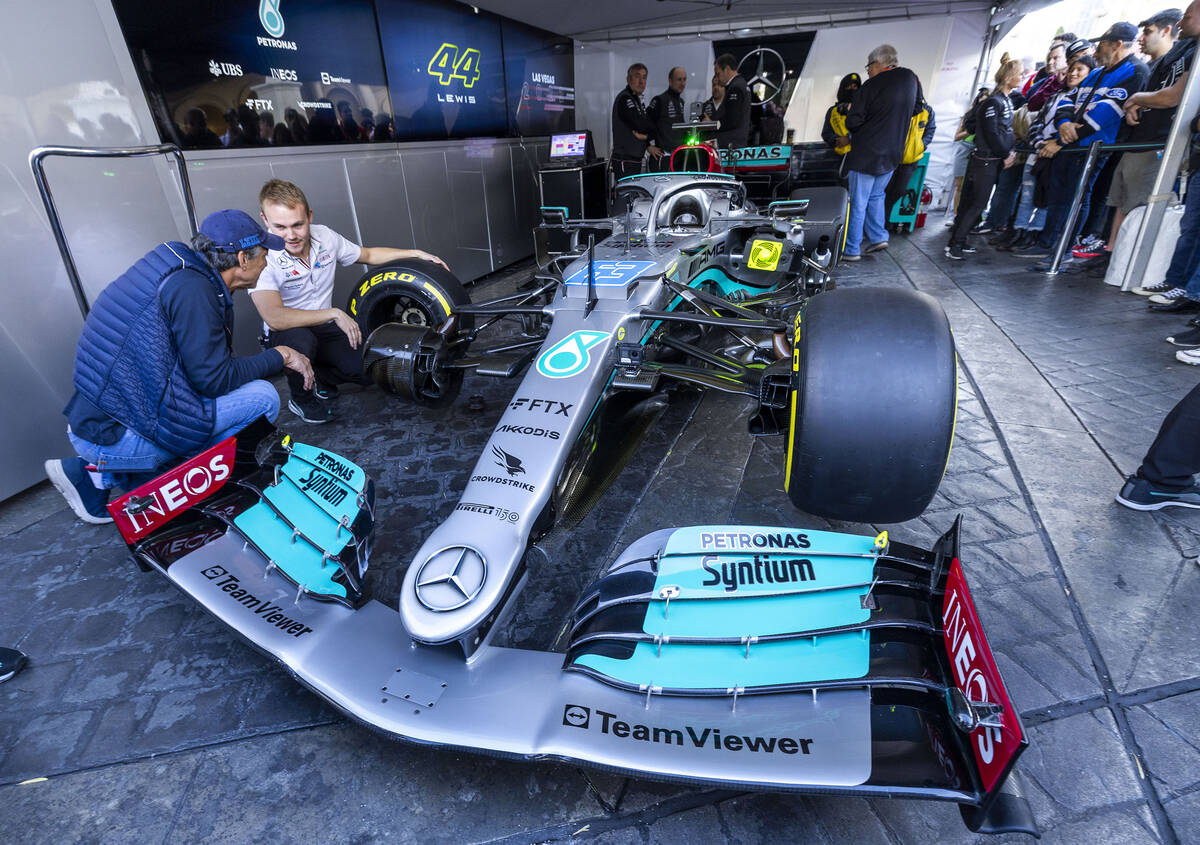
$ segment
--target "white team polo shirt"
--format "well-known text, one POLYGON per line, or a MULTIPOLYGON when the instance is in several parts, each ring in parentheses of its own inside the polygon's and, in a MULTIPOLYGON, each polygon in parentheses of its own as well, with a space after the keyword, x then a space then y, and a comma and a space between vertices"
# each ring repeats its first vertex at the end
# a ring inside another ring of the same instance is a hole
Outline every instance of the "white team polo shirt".
MULTIPOLYGON (((331 307, 336 263, 347 266, 359 260, 362 248, 325 226, 313 223, 310 227, 310 252, 306 260, 293 256, 285 250, 268 250, 267 264, 251 293, 267 290, 279 291, 284 307, 305 310, 319 310, 331 307)), ((264 322, 264 330, 269 329, 264 322)))

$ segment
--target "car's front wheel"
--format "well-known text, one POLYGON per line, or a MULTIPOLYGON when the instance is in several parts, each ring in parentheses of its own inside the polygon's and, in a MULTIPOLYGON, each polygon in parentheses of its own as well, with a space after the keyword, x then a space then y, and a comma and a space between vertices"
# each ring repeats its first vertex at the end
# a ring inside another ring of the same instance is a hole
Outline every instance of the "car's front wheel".
POLYGON ((836 520, 895 524, 918 516, 932 500, 944 473, 953 437, 956 406, 957 372, 954 344, 947 318, 934 298, 914 291, 888 288, 851 288, 813 296, 798 315, 795 328, 785 487, 792 504, 807 512, 836 520))

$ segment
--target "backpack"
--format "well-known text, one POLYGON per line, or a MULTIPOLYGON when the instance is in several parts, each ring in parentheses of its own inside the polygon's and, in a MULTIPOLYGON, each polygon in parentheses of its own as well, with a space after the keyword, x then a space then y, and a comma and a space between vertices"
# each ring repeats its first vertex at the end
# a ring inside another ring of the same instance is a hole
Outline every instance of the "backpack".
POLYGON ((917 107, 914 111, 905 142, 901 162, 903 164, 912 164, 918 162, 925 153, 925 147, 923 136, 929 120, 930 113, 929 109, 923 101, 918 101, 917 107))

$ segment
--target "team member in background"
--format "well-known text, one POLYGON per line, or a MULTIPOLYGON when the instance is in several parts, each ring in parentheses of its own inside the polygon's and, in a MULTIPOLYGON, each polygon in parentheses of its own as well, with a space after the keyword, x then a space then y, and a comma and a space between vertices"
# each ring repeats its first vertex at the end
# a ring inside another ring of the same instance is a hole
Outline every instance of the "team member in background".
POLYGON ((681 67, 673 67, 669 73, 668 79, 669 85, 666 90, 652 99, 646 113, 654 125, 654 145, 660 150, 660 154, 651 158, 650 164, 652 170, 665 171, 670 169, 671 155, 676 148, 683 144, 686 138, 686 131, 673 129, 671 125, 685 122, 687 118, 682 95, 687 83, 687 71, 681 67))
POLYGON ((726 53, 717 58, 714 67, 714 73, 726 90, 724 98, 717 112, 716 117, 720 124, 716 139, 721 148, 739 148, 747 145, 750 132, 750 96, 746 81, 737 73, 737 63, 734 55, 726 53))
POLYGON ((856 93, 861 86, 861 77, 856 73, 850 73, 843 77, 839 85, 835 104, 827 110, 822 130, 822 140, 840 156, 844 156, 851 148, 850 138, 845 119, 856 93))
POLYGON ((648 115, 641 99, 646 87, 647 71, 645 64, 635 63, 627 69, 627 85, 617 96, 614 102, 612 114, 612 143, 611 162, 614 178, 619 179, 642 172, 642 162, 648 150, 654 158, 661 156, 662 151, 648 142, 656 130, 648 115))
POLYGON ((716 116, 724 100, 725 89, 717 76, 713 76, 711 84, 711 96, 701 105, 701 116, 706 120, 716 120, 716 116))
POLYGON ((270 232, 284 241, 268 253, 267 266, 250 295, 267 329, 269 345, 295 348, 311 359, 316 369, 316 381, 301 378, 296 372, 287 374, 290 391, 289 409, 307 423, 328 422, 334 415, 328 404, 338 395, 337 384, 346 382, 365 383, 361 371, 361 331, 356 321, 339 308, 332 307, 335 262, 345 266, 357 263, 373 265, 410 257, 447 266, 438 258, 420 250, 358 246, 325 226, 312 224, 312 211, 302 190, 293 183, 272 178, 259 190, 260 213, 270 232))
MULTIPOLYGON (((909 185, 916 167, 931 143, 936 132, 935 113, 919 93, 918 99, 914 107, 914 113, 905 145, 905 155, 894 171, 885 192, 885 220, 889 219, 892 211, 909 190, 909 185)), ((904 224, 896 223, 895 231, 903 231, 904 224)), ((914 212, 919 202, 919 197, 914 197, 914 212)))
POLYGON ((967 244, 967 235, 979 218, 995 186, 1001 169, 1011 167, 1015 160, 1014 141, 1012 126, 1013 105, 1009 95, 1021 82, 1025 74, 1021 60, 1010 60, 1002 64, 995 76, 997 86, 989 97, 976 107, 976 125, 975 146, 964 180, 960 209, 951 232, 945 255, 953 260, 963 260, 965 252, 975 252, 967 244))
POLYGON ((266 265, 268 247, 283 247, 279 238, 269 235, 241 210, 223 210, 207 216, 189 246, 175 242, 160 244, 104 289, 87 315, 76 353, 73 378, 75 392, 65 409, 68 436, 79 457, 45 462, 46 474, 80 519, 93 524, 112 522, 106 508, 111 488, 132 489, 152 479, 159 468, 177 458, 191 457, 229 437, 262 415, 273 421, 279 411, 279 394, 265 379, 287 367, 302 385, 312 386, 313 372, 308 358, 283 345, 248 357, 232 357, 233 291, 254 287, 266 265))

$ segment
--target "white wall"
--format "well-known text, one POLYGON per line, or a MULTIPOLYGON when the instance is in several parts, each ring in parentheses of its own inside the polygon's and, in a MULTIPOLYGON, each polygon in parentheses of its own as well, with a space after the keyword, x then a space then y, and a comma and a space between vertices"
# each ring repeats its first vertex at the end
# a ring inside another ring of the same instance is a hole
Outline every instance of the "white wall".
POLYGON ((601 43, 575 43, 576 118, 579 130, 591 129, 599 157, 608 157, 611 141, 611 110, 616 95, 626 85, 626 69, 635 62, 641 62, 648 67, 648 79, 644 100, 648 106, 651 98, 667 88, 667 75, 673 66, 683 66, 688 72, 688 82, 684 94, 685 103, 701 102, 709 97, 714 58, 711 41, 697 38, 656 43, 609 45, 601 43))
POLYGON ((970 100, 970 88, 981 49, 986 22, 986 12, 916 20, 824 29, 817 32, 800 81, 786 115, 787 126, 796 130, 795 139, 799 141, 819 141, 825 112, 835 101, 838 83, 845 74, 856 72, 865 79, 866 58, 871 49, 883 43, 891 44, 896 48, 901 64, 913 70, 921 80, 926 98, 936 115, 937 129, 931 149, 931 161, 925 182, 933 188, 936 206, 941 196, 941 188, 949 182, 953 151, 953 137, 958 121, 970 100))

